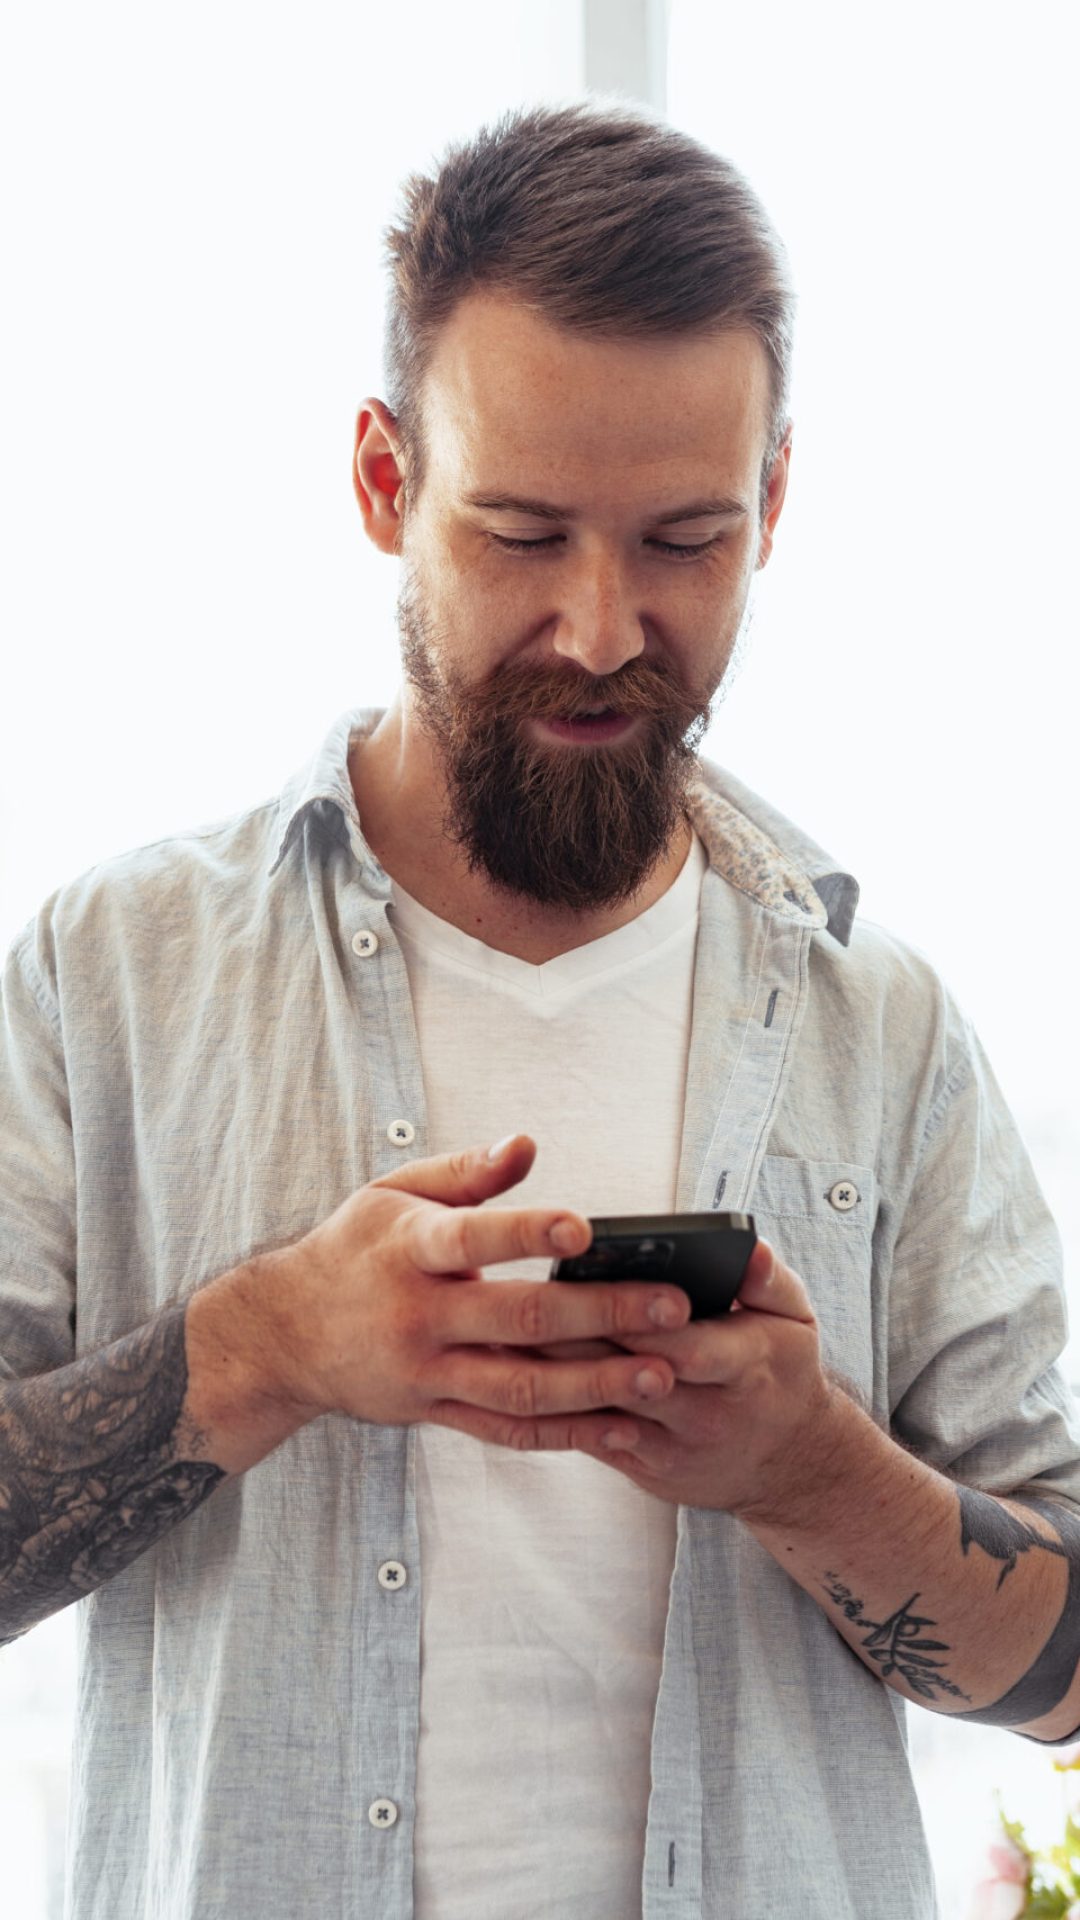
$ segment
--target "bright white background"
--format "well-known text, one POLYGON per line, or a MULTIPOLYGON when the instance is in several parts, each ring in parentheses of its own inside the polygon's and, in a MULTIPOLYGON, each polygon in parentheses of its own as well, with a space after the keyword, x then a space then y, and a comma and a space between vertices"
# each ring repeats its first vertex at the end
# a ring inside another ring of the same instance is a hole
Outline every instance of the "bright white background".
MULTIPOLYGON (((355 406, 381 387, 381 234, 403 174, 511 106, 578 95, 584 81, 581 0, 475 0, 383 10, 340 4, 75 5, 67 1, 9 18, 0 86, 1 241, 9 289, 0 324, 0 501, 7 553, 0 590, 0 949, 56 887, 110 854, 248 807, 276 792, 347 706, 387 701, 397 681, 394 566, 366 546, 348 478, 355 406)), ((862 911, 928 952, 977 1024, 1061 1228, 1074 1290, 1080 1235, 1076 1022, 1072 1012, 1075 796, 1076 249, 1075 17, 1069 0, 1013 10, 984 4, 724 8, 709 0, 672 0, 667 113, 746 171, 788 242, 801 294, 791 485, 774 555, 760 582, 751 653, 703 748, 800 822, 861 879, 862 911)), ((20 1920, 58 1920, 72 1671, 71 1612, 45 1623, 0 1658, 0 1839, 7 1911, 20 1920)), ((1049 1838, 1060 1784, 1045 1753, 1011 1736, 911 1713, 917 1773, 943 1890, 943 1920, 961 1916, 993 1784, 1049 1838)), ((1066 1362, 1080 1380, 1080 1338, 1066 1362)))

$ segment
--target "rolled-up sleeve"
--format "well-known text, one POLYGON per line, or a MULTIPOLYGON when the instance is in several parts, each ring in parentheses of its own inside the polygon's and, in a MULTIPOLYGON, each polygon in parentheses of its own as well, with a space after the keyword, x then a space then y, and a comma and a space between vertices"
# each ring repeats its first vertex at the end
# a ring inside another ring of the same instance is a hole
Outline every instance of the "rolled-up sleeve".
POLYGON ((1020 1134, 971 1022, 950 1002, 949 1032, 939 1087, 925 1123, 915 1175, 894 1247, 890 1280, 889 1398, 893 1431, 930 1463, 987 1492, 1008 1493, 1027 1487, 1080 1502, 1080 1408, 1057 1362, 1069 1334, 1060 1237, 1020 1134))
POLYGON ((45 908, 21 933, 7 954, 0 980, 0 1377, 26 1377, 68 1363, 74 1356, 76 1281, 76 1173, 71 1111, 48 912, 45 908))

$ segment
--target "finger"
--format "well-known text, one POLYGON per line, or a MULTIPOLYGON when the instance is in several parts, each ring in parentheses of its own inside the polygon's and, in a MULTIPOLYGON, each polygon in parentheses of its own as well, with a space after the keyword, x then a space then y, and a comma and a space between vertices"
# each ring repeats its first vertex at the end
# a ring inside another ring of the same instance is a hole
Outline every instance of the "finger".
POLYGON ((427 1385, 440 1396, 429 1412, 433 1413, 445 1400, 525 1421, 605 1407, 624 1407, 640 1411, 661 1403, 675 1384, 669 1363, 655 1358, 622 1356, 597 1362, 539 1360, 532 1354, 516 1356, 509 1349, 495 1354, 472 1347, 445 1350, 437 1364, 428 1369, 427 1385), (659 1389, 646 1391, 638 1384, 644 1371, 660 1380, 659 1389))
POLYGON ((557 1208, 525 1208, 466 1206, 424 1207, 412 1210, 405 1220, 409 1251, 421 1271, 433 1274, 450 1274, 540 1257, 582 1252, 591 1239, 592 1229, 586 1217, 557 1208), (566 1250, 552 1237, 556 1226, 568 1224, 573 1237, 573 1245, 566 1250))
POLYGON ((657 1337, 657 1329, 652 1329, 651 1333, 643 1332, 639 1335, 627 1334, 623 1335, 619 1344, 599 1339, 589 1339, 562 1341, 535 1345, 532 1350, 541 1357, 568 1360, 597 1359, 626 1354, 627 1349, 626 1342, 639 1339, 641 1343, 640 1351, 646 1351, 649 1341, 657 1337))
POLYGON ((537 1147, 531 1136, 519 1133, 510 1137, 495 1160, 490 1160, 488 1145, 473 1146, 451 1154, 411 1161, 370 1182, 374 1187, 391 1187, 451 1206, 478 1205, 491 1196, 519 1183, 525 1178, 535 1159, 537 1147))
POLYGON ((737 1296, 739 1304, 744 1308, 813 1323, 815 1316, 810 1299, 801 1277, 779 1259, 770 1243, 760 1239, 756 1244, 737 1296))
POLYGON ((650 1321, 650 1307, 657 1297, 673 1302, 685 1323, 690 1311, 687 1295, 668 1289, 659 1290, 633 1282, 487 1282, 469 1275, 437 1290, 429 1310, 429 1323, 439 1345, 475 1345, 487 1348, 530 1349, 533 1353, 560 1359, 625 1355, 634 1336, 657 1342, 668 1337, 650 1321))

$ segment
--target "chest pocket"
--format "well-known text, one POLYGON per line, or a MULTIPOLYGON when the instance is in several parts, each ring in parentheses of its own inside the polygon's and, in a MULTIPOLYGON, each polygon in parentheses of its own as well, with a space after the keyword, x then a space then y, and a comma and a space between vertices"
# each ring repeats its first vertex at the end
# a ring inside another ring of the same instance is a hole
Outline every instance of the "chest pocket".
POLYGON ((856 1164, 765 1156, 747 1204, 759 1237, 768 1240, 784 1263, 800 1274, 819 1322, 823 1363, 848 1376, 870 1401, 873 1396, 872 1247, 877 1202, 874 1169, 856 1164))

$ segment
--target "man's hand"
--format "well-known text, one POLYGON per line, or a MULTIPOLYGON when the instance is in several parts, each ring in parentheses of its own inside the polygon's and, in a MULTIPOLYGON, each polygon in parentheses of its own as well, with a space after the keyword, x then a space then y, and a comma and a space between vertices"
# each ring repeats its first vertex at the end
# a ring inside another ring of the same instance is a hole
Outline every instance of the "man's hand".
MULTIPOLYGON (((577 1449, 592 1453, 662 1500, 777 1522, 789 1508, 814 1498, 828 1482, 844 1397, 821 1369, 817 1322, 801 1279, 761 1240, 754 1251, 736 1301, 729 1315, 690 1323, 676 1332, 622 1333, 617 1343, 590 1341, 539 1346, 534 1351, 552 1358, 590 1358, 625 1351, 665 1357, 675 1379, 645 1416, 601 1411, 578 1422, 577 1449), (602 1441, 609 1432, 620 1437, 619 1449, 608 1452, 602 1441)), ((516 1420, 473 1407, 441 1406, 439 1421, 487 1441, 529 1449, 566 1445, 564 1420, 516 1420)))
POLYGON ((539 1419, 562 1437, 544 1443, 571 1448, 596 1428, 599 1407, 642 1405, 635 1383, 640 1364, 617 1343, 621 1336, 649 1330, 652 1304, 661 1300, 679 1326, 689 1318, 690 1300, 679 1288, 624 1282, 486 1282, 482 1268, 543 1255, 582 1252, 592 1236, 588 1218, 557 1208, 490 1208, 484 1202, 523 1180, 535 1158, 535 1142, 517 1134, 493 1162, 483 1147, 414 1161, 366 1183, 300 1240, 253 1263, 250 1284, 230 1283, 242 1293, 243 1345, 254 1358, 265 1395, 309 1420, 331 1412, 382 1425, 441 1424, 445 1408, 524 1431, 528 1421, 502 1418, 509 1411, 539 1419), (604 1362, 537 1358, 538 1345, 594 1339, 613 1342, 604 1362))

